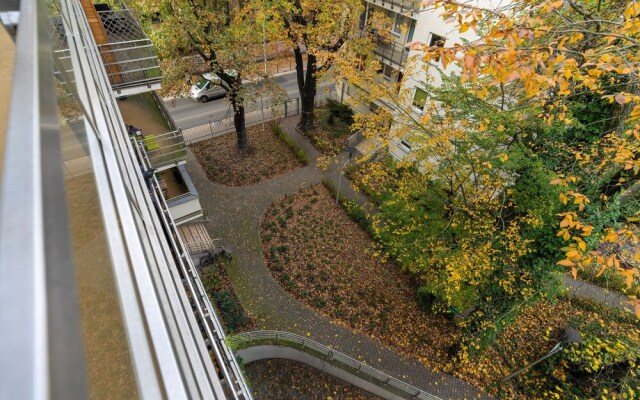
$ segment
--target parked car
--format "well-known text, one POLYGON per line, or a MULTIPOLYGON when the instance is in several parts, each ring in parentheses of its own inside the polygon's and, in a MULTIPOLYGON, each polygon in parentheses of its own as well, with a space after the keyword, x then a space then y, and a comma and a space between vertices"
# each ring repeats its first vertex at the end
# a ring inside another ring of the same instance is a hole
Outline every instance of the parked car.
MULTIPOLYGON (((205 73, 200 78, 197 83, 192 86, 190 92, 191 99, 205 103, 210 100, 216 98, 224 97, 227 91, 222 87, 220 78, 214 73, 205 73)), ((232 74, 235 72, 225 71, 232 74)))

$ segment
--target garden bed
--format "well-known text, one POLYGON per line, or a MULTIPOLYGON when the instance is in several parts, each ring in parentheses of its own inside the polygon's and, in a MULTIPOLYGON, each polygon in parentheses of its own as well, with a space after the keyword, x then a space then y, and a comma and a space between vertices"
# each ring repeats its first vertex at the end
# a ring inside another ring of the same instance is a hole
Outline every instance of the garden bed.
POLYGON ((339 102, 329 99, 326 106, 316 108, 315 113, 315 122, 314 129, 308 132, 303 133, 321 153, 329 155, 334 155, 346 150, 346 144, 347 140, 353 133, 350 128, 352 121, 352 113, 347 106, 340 105, 339 102))
POLYGON ((313 309, 400 352, 418 359, 431 368, 448 372, 501 398, 511 399, 566 398, 599 398, 607 393, 628 394, 639 386, 637 368, 640 357, 640 328, 633 316, 604 308, 591 302, 561 298, 554 302, 545 300, 522 305, 501 318, 507 325, 497 336, 496 340, 481 352, 482 347, 453 350, 460 333, 452 322, 441 316, 422 311, 416 301, 414 284, 396 265, 375 255, 376 249, 370 236, 340 208, 324 186, 316 185, 275 202, 265 215, 261 230, 263 253, 274 278, 295 297, 313 309), (567 349, 530 369, 508 382, 499 384, 501 378, 543 355, 557 343, 568 325, 575 328, 582 334, 583 344, 569 345, 567 349))
POLYGON ((454 325, 444 317, 431 315, 420 310, 415 299, 415 285, 396 265, 377 256, 373 241, 365 230, 349 218, 345 211, 337 205, 327 189, 321 185, 316 185, 274 203, 265 216, 262 225, 263 252, 274 277, 299 300, 323 314, 373 338, 381 341, 400 352, 417 357, 431 367, 441 367, 448 351, 457 338, 457 331, 454 325))
POLYGON ((201 280, 209 297, 216 308, 224 326, 227 334, 237 333, 243 331, 249 331, 253 329, 255 325, 253 321, 244 309, 238 299, 225 271, 226 261, 217 261, 203 267, 200 273, 201 280))
POLYGON ((237 148, 237 137, 235 133, 231 133, 196 143, 191 146, 196 158, 209 179, 214 182, 227 186, 241 186, 254 184, 291 171, 304 165, 303 161, 296 157, 285 143, 277 137, 269 126, 263 133, 261 124, 247 129, 250 149, 241 153, 237 148))

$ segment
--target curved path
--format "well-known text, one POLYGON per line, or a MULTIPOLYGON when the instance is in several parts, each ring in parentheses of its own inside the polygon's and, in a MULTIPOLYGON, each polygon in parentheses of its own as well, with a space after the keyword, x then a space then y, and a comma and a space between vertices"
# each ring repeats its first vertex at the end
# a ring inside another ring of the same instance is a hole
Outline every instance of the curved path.
MULTIPOLYGON (((434 372, 426 368, 417 360, 403 356, 385 346, 332 321, 300 303, 281 287, 273 278, 264 261, 260 235, 260 228, 263 215, 272 203, 286 194, 293 194, 303 187, 320 183, 324 176, 337 182, 338 172, 337 163, 333 163, 326 173, 315 167, 315 161, 319 154, 313 146, 294 130, 297 117, 282 120, 281 127, 290 137, 306 150, 310 160, 310 165, 281 176, 250 186, 231 188, 210 182, 190 151, 188 155, 187 169, 199 193, 201 203, 210 222, 207 226, 212 237, 222 238, 225 246, 234 256, 233 262, 228 271, 229 278, 242 304, 255 319, 257 329, 286 331, 309 337, 399 379, 444 399, 489 398, 478 389, 447 374, 434 372)), ((345 178, 342 185, 344 195, 357 199, 363 195, 354 191, 345 178)), ((341 154, 338 158, 345 159, 346 154, 341 154)))

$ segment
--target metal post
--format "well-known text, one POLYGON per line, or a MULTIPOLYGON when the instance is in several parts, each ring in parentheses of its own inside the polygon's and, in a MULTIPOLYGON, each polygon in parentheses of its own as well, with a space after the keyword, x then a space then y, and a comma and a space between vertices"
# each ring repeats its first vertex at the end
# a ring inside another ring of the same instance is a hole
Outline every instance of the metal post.
POLYGON ((529 368, 537 364, 564 349, 562 346, 563 342, 559 342, 561 343, 557 343, 551 351, 542 357, 535 361, 521 368, 510 374, 501 380, 501 382, 506 381, 516 376, 524 371, 529 368))
MULTIPOLYGON (((266 40, 266 34, 264 16, 263 17, 262 22, 263 44, 264 70, 265 76, 266 78, 267 72, 267 63, 266 40)), ((261 104, 262 127, 263 133, 265 130, 265 126, 264 105, 262 92, 260 96, 261 104)))
POLYGON ((339 197, 340 193, 342 176, 343 172, 343 169, 350 160, 351 156, 351 153, 349 153, 349 157, 341 167, 339 171, 339 181, 336 196, 336 204, 340 203, 339 202, 339 197))

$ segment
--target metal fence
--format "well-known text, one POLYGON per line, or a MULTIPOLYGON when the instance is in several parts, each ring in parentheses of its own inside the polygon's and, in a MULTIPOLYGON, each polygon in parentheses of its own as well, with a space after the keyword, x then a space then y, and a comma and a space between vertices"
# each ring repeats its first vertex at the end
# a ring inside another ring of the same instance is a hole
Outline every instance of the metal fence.
MULTIPOLYGON (((286 117, 298 115, 301 111, 300 98, 297 97, 283 101, 285 103, 261 107, 257 106, 253 107, 247 107, 245 113, 246 127, 254 126, 263 122, 267 122, 286 117)), ((187 145, 195 143, 204 140, 230 133, 235 131, 233 115, 222 119, 209 121, 206 123, 191 127, 183 127, 182 132, 184 140, 187 145)), ((320 106, 325 104, 329 98, 335 98, 335 89, 329 90, 331 91, 318 93, 315 99, 316 106, 320 106)))
POLYGON ((237 350, 262 345, 276 345, 294 348, 320 359, 330 364, 377 386, 404 398, 411 399, 434 400, 441 400, 440 398, 399 380, 391 376, 313 340, 299 335, 287 332, 267 330, 241 333, 231 338, 232 346, 237 350))

